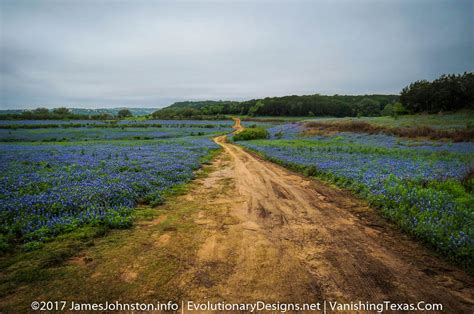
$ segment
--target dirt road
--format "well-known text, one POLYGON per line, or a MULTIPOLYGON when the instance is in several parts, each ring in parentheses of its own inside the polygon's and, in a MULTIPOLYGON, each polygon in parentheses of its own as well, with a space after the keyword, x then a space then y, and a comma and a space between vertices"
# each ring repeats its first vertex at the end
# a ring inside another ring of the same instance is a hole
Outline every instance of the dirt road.
MULTIPOLYGON (((322 299, 344 301, 415 303, 420 301, 443 304, 446 313, 472 313, 474 298, 472 277, 442 261, 420 245, 398 231, 364 203, 348 193, 315 180, 311 180, 256 157, 221 136, 214 139, 224 150, 210 166, 205 166, 204 174, 190 184, 187 193, 168 200, 165 205, 137 210, 143 217, 149 214, 156 218, 140 221, 131 229, 114 231, 105 236, 90 241, 90 247, 77 251, 76 257, 58 265, 58 254, 43 260, 34 251, 29 259, 12 263, 0 277, 14 283, 0 294, 0 312, 27 312, 32 300, 69 300, 88 302, 120 301, 125 302, 151 302, 171 300, 216 301, 247 303, 256 301, 301 303, 318 301, 322 299), (29 275, 24 271, 33 262, 38 264, 38 269, 29 275)), ((57 250, 63 242, 57 241, 46 247, 50 250, 57 250)), ((241 130, 240 121, 236 120, 235 128, 241 130)))
MULTIPOLYGON (((317 181, 307 179, 272 163, 260 159, 245 151, 241 147, 226 142, 226 136, 220 136, 216 141, 231 159, 219 162, 219 169, 210 176, 204 185, 214 185, 227 179, 233 186, 224 194, 218 195, 211 202, 227 206, 226 215, 233 218, 234 222, 227 224, 219 223, 223 216, 210 212, 201 212, 197 221, 211 230, 198 252, 198 262, 182 279, 185 285, 189 287, 189 297, 197 299, 207 297, 232 301, 246 301, 257 300, 301 302, 325 298, 343 301, 369 301, 374 302, 388 300, 401 303, 425 301, 442 303, 450 312, 468 312, 474 308, 472 280, 460 271, 446 265, 385 222, 364 203, 347 193, 317 181), (206 281, 205 268, 208 274, 215 272, 221 274, 215 279, 206 281), (203 276, 203 281, 196 284, 195 277, 203 276)), ((240 129, 240 120, 236 120, 235 128, 240 129)))

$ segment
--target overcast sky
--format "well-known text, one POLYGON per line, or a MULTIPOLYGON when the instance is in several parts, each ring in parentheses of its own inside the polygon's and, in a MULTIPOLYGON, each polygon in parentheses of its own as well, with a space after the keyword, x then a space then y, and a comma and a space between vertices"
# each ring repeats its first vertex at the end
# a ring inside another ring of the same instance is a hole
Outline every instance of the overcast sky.
POLYGON ((390 1, 219 1, 211 2, 141 1, 1 1, 0 43, 1 109, 30 108, 39 106, 56 107, 61 105, 79 107, 160 107, 179 100, 226 99, 237 100, 293 94, 336 94, 397 93, 410 82, 419 79, 432 79, 444 73, 458 73, 474 70, 473 1, 436 0, 390 1))

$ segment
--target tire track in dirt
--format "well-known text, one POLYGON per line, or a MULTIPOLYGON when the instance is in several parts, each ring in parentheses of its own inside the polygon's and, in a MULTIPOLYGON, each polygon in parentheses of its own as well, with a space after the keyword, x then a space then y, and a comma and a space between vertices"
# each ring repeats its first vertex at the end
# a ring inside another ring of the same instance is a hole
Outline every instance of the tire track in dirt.
MULTIPOLYGON (((194 266, 181 275, 178 281, 188 299, 243 302, 249 302, 258 300, 288 302, 310 302, 324 298, 342 301, 381 302, 387 300, 400 303, 415 303, 422 301, 442 304, 448 312, 471 312, 474 305, 473 279, 460 270, 445 263, 387 223, 362 201, 355 198, 349 193, 291 172, 279 166, 254 156, 238 146, 227 142, 224 135, 214 140, 223 147, 227 161, 218 160, 218 169, 207 179, 214 184, 220 184, 215 179, 225 180, 232 186, 223 194, 214 196, 212 202, 226 206, 225 212, 208 211, 200 213, 199 217, 209 234, 199 250, 194 266), (230 217, 234 223, 222 224, 218 222, 230 217)), ((242 128, 237 118, 235 127, 238 133, 242 128)))

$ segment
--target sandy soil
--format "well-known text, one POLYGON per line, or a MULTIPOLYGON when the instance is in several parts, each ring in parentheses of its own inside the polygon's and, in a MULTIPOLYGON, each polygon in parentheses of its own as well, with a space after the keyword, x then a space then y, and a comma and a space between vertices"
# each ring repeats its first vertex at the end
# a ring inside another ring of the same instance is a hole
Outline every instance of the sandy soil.
MULTIPOLYGON (((221 224, 223 215, 217 215, 213 212, 200 212, 195 222, 208 228, 209 235, 199 249, 196 265, 181 275, 179 283, 188 290, 187 297, 193 299, 209 299, 246 302, 254 300, 305 302, 324 298, 345 301, 369 301, 374 302, 388 300, 401 303, 425 301, 443 304, 447 312, 470 312, 474 307, 472 278, 455 268, 446 264, 383 220, 362 201, 355 198, 348 193, 320 182, 300 176, 272 163, 263 160, 226 141, 226 136, 214 139, 230 158, 226 161, 218 160, 219 169, 206 179, 202 189, 226 180, 233 185, 225 194, 219 195, 208 201, 227 207, 225 215, 232 217, 233 223, 221 224)), ((201 198, 203 190, 188 196, 201 198)), ((236 129, 241 130, 240 121, 236 120, 236 129)))

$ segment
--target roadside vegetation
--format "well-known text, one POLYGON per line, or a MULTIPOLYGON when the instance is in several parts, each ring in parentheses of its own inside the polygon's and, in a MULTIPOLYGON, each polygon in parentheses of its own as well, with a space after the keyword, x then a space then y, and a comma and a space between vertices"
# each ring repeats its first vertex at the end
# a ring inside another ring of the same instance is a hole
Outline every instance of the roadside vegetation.
POLYGON ((265 139, 269 137, 269 134, 267 130, 263 128, 257 127, 253 127, 255 128, 248 128, 238 133, 233 136, 234 141, 245 141, 259 139, 265 139))

